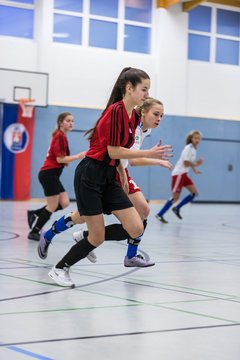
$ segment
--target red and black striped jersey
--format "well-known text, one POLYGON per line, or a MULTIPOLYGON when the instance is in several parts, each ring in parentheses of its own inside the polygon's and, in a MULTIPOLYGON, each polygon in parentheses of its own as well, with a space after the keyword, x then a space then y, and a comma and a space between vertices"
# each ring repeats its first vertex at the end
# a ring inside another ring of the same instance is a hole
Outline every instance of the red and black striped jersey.
POLYGON ((61 168, 65 165, 57 162, 56 158, 58 157, 62 157, 70 155, 69 147, 68 144, 68 140, 65 134, 60 130, 53 136, 53 137, 51 141, 50 147, 49 147, 47 155, 43 165, 40 170, 46 170, 54 168, 61 168))
POLYGON ((119 146, 127 148, 131 148, 134 142, 136 128, 140 121, 140 117, 134 109, 130 119, 129 117, 124 104, 122 100, 109 106, 106 110, 101 117, 90 142, 90 147, 85 156, 101 161, 106 162, 108 165, 115 166, 117 161, 110 158, 107 150, 107 146, 119 146))

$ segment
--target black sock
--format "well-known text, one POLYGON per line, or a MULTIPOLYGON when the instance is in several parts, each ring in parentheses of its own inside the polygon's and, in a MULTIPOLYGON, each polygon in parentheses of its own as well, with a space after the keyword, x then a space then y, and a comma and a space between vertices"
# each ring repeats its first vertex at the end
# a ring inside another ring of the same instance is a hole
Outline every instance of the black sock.
POLYGON ((43 207, 35 210, 33 210, 34 214, 36 214, 38 217, 42 211, 46 206, 45 204, 43 207))
POLYGON ((45 224, 50 218, 52 214, 50 211, 49 211, 44 207, 41 212, 35 225, 32 229, 31 232, 33 232, 37 233, 42 229, 45 224))
POLYGON ((63 208, 59 202, 58 206, 54 212, 57 212, 58 210, 62 210, 63 208))
MULTIPOLYGON (((120 241, 125 240, 129 238, 129 234, 125 231, 122 225, 123 224, 113 224, 105 226, 105 241, 120 241)), ((88 235, 88 231, 84 231, 83 233, 84 237, 87 237, 88 235)))
POLYGON ((67 266, 68 267, 72 266, 80 260, 86 257, 89 253, 90 252, 95 249, 95 248, 96 247, 89 243, 88 239, 86 237, 75 244, 56 266, 56 268, 58 268, 62 269, 67 266))

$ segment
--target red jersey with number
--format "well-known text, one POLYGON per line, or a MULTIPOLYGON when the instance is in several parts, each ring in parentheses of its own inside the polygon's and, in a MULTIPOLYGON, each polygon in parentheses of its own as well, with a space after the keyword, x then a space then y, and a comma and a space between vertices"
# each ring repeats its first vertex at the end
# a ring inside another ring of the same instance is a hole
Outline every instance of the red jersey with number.
POLYGON ((40 170, 46 170, 56 168, 61 168, 65 166, 65 164, 61 164, 57 162, 57 157, 62 157, 70 155, 70 154, 67 137, 66 136, 61 130, 58 130, 56 134, 53 137, 45 160, 43 165, 40 170))
POLYGON ((119 146, 127 148, 131 148, 134 142, 135 136, 135 132, 136 128, 140 121, 140 117, 134 109, 130 119, 125 107, 123 101, 118 102, 113 104, 108 107, 101 117, 90 142, 90 147, 85 156, 101 161, 106 162, 109 166, 114 166, 118 164, 118 161, 110 158, 107 150, 107 146, 119 146))

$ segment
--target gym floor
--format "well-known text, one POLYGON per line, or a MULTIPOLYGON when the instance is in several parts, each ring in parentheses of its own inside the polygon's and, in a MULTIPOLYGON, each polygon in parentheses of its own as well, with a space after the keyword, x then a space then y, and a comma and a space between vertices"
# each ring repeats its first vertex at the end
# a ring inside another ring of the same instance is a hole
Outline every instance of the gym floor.
MULTIPOLYGON (((66 253, 73 243, 71 234, 73 229, 55 238, 46 260, 41 260, 37 253, 37 243, 27 239, 28 230, 25 210, 36 208, 43 204, 38 202, 7 202, 1 201, 0 209, 0 360, 20 359, 99 360, 113 359, 118 360, 126 359, 137 360, 240 360, 240 205, 221 205, 191 204, 182 209, 183 220, 178 220, 170 210, 166 215, 170 224, 161 224, 153 217, 162 204, 152 204, 148 225, 140 250, 142 254, 156 261, 156 265, 146 269, 124 268, 123 261, 126 250, 126 242, 105 242, 96 252, 99 261, 94 265, 85 259, 72 268, 71 276, 77 287, 73 289, 61 288, 54 284, 47 274, 50 268, 66 253)), ((48 225, 67 212, 62 210, 54 215, 48 225)), ((114 222, 114 217, 106 217, 106 223, 114 222)), ((69 210, 75 209, 75 204, 71 203, 69 210)))

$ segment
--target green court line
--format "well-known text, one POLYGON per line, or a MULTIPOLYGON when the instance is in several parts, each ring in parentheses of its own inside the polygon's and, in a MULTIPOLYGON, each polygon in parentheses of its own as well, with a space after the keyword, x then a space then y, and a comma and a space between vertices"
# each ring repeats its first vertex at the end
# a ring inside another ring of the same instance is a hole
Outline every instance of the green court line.
POLYGON ((199 313, 191 311, 180 309, 167 306, 161 305, 158 306, 165 309, 167 309, 175 311, 192 315, 204 317, 217 320, 223 321, 235 324, 240 324, 240 320, 232 320, 219 317, 209 315, 201 313, 199 313))
POLYGON ((23 280, 30 282, 42 284, 47 285, 54 285, 52 286, 56 285, 51 283, 38 280, 30 279, 18 276, 11 275, 7 274, 4 274, 0 273, 0 276, 8 277, 16 279, 23 280))
POLYGON ((177 308, 160 305, 156 303, 151 303, 143 302, 138 300, 126 298, 122 298, 118 296, 108 295, 110 294, 105 294, 93 291, 78 289, 78 291, 79 291, 96 294, 97 295, 104 296, 112 298, 123 299, 136 303, 143 304, 141 305, 146 305, 154 307, 159 307, 165 309, 171 310, 179 312, 202 317, 212 319, 218 320, 230 323, 239 324, 240 324, 240 321, 228 319, 223 318, 209 315, 202 313, 195 312, 191 311, 184 310, 177 308))
MULTIPOLYGON (((239 298, 239 295, 228 294, 224 293, 216 292, 205 290, 187 287, 171 284, 154 281, 133 278, 129 277, 125 277, 125 279, 129 279, 135 281, 137 280, 139 282, 146 283, 155 284, 172 287, 189 290, 193 290, 202 293, 204 293, 216 295, 220 295, 235 298, 233 297, 239 298)), ((109 276, 109 274, 104 273, 97 271, 92 270, 88 270, 84 268, 85 269, 81 269, 81 272, 85 273, 86 272, 92 274, 102 275, 105 276, 109 276)), ((34 263, 34 262, 30 260, 20 259, 15 259, 18 260, 23 260, 21 261, 27 262, 34 263)), ((73 273, 79 274, 79 272, 75 270, 78 270, 79 269, 74 269, 73 273)), ((47 264, 47 265, 51 266, 51 264, 47 264)), ((0 275, 4 275, 5 274, 0 274, 0 275)), ((43 263, 38 262, 41 264, 43 263)))
MULTIPOLYGON (((209 294, 208 296, 220 295, 223 296, 234 299, 234 298, 238 299, 240 297, 237 295, 229 294, 216 292, 199 289, 182 286, 169 284, 167 283, 162 283, 155 281, 145 280, 137 278, 127 277, 129 276, 124 276, 123 279, 116 279, 116 281, 124 282, 124 280, 128 280, 128 279, 136 283, 136 285, 138 281, 140 284, 143 283, 165 286, 169 287, 170 288, 182 289, 190 291, 194 291, 200 293, 199 295, 206 296, 204 293, 209 294)), ((81 269, 81 273, 99 274, 101 275, 106 276, 109 275, 98 271, 83 269, 81 269)), ((216 297, 213 297, 213 299, 226 300, 231 300, 229 299, 220 299, 216 297)), ((78 273, 75 269, 74 273, 78 273)))
POLYGON ((145 304, 140 304, 136 303, 136 304, 133 303, 131 304, 114 305, 98 306, 85 307, 69 308, 51 309, 43 310, 39 310, 33 311, 35 310, 29 311, 10 312, 4 313, 0 313, 0 316, 11 315, 33 314, 44 313, 63 312, 80 311, 89 310, 102 309, 119 308, 124 307, 128 307, 141 306, 145 304))
POLYGON ((207 298, 209 299, 203 299, 187 300, 171 301, 166 301, 154 303, 157 305, 172 304, 190 303, 201 302, 215 301, 218 301, 222 299, 211 298, 207 298))
MULTIPOLYGON (((0 316, 11 315, 32 314, 42 313, 61 312, 74 311, 78 311, 96 309, 101 309, 106 308, 104 309, 112 308, 138 306, 149 305, 146 303, 130 303, 132 304, 113 305, 107 306, 109 305, 103 306, 82 307, 73 308, 69 308, 51 309, 40 310, 24 311, 0 313, 0 316)), ((214 301, 214 299, 201 299, 197 300, 191 300, 173 301, 169 301, 151 304, 155 306, 167 304, 187 303, 202 302, 210 301, 214 301)), ((131 300, 123 298, 123 300, 133 302, 132 298, 131 300)))

